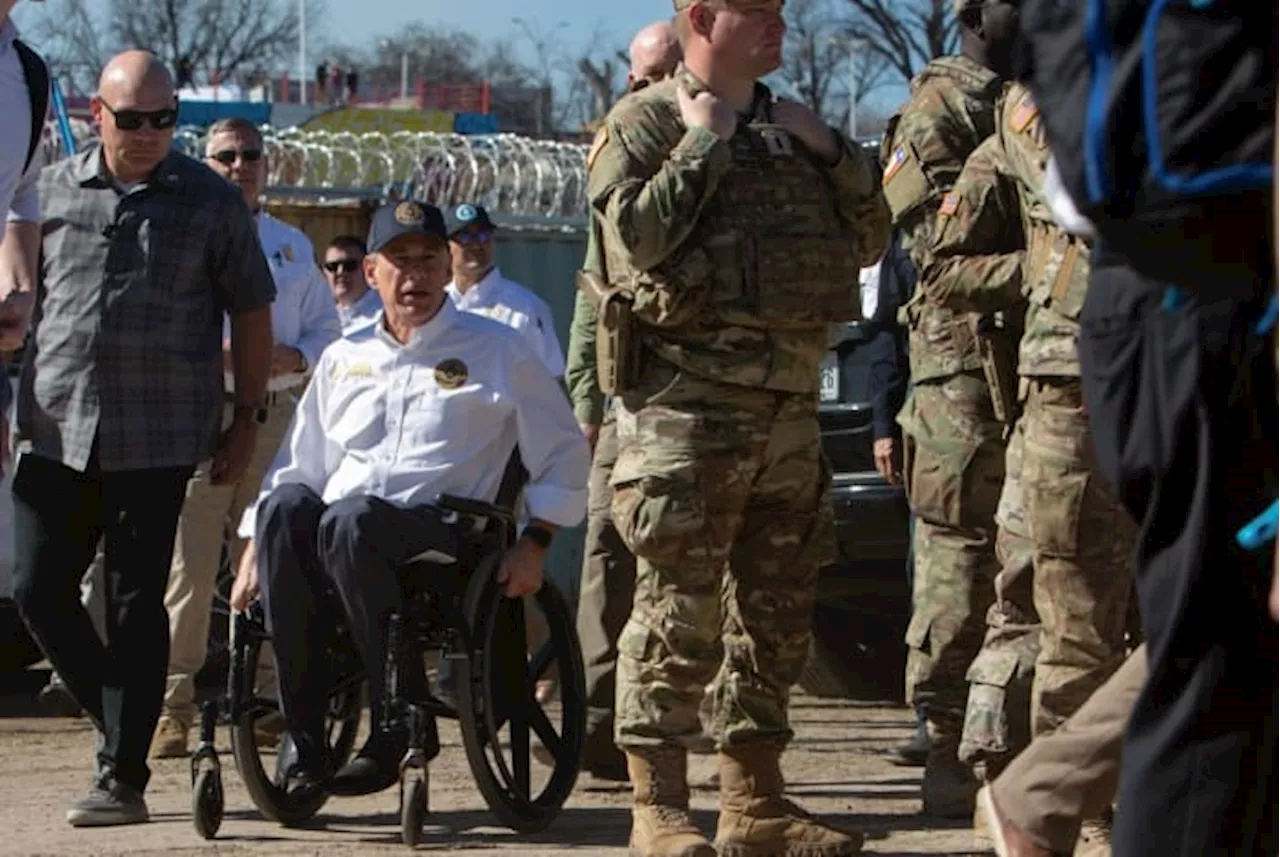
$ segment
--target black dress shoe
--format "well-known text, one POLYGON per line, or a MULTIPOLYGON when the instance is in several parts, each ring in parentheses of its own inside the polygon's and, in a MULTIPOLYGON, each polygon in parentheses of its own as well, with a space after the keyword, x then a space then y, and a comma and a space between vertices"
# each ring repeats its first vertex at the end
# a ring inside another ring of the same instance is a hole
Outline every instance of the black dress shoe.
MULTIPOLYGON (((398 782, 400 774, 400 764, 408 749, 408 733, 400 729, 391 731, 377 731, 371 734, 365 745, 354 758, 338 770, 329 783, 330 793, 341 796, 358 796, 372 794, 386 789, 398 782)), ((439 754, 438 741, 434 737, 434 723, 432 720, 424 752, 427 762, 439 754)))
POLYGON ((330 766, 324 744, 313 737, 301 732, 286 731, 282 737, 277 756, 275 784, 291 798, 303 798, 326 790, 330 772, 330 766))

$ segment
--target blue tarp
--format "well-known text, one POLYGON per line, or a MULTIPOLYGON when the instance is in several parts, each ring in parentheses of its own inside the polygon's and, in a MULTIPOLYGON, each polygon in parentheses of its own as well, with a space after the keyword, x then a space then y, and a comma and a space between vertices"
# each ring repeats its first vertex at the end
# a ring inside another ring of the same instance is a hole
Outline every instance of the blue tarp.
POLYGON ((497 133, 498 129, 497 115, 464 112, 455 114, 454 121, 454 132, 462 134, 488 134, 497 133))

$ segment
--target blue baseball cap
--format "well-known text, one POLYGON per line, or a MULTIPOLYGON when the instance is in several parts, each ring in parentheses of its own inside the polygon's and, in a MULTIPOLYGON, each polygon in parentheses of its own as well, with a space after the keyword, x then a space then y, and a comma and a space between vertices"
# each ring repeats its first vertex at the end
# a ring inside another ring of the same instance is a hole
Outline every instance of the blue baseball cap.
POLYGON ((485 208, 481 206, 468 203, 464 203, 459 205, 451 211, 448 220, 448 234, 451 236, 461 230, 473 225, 484 226, 493 229, 494 225, 485 208))
POLYGON ((385 204, 374 213, 367 236, 367 252, 375 253, 394 239, 407 234, 419 234, 432 235, 447 241, 447 234, 443 215, 435 206, 411 200, 385 204))

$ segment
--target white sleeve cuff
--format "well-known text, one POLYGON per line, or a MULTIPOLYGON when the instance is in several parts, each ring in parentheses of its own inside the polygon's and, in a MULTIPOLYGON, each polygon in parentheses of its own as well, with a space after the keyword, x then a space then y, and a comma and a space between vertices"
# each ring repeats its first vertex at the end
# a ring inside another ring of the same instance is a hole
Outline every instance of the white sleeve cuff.
POLYGON ((561 527, 573 527, 581 523, 585 517, 587 500, 587 491, 585 487, 581 489, 568 489, 554 485, 527 485, 524 492, 525 506, 529 518, 543 520, 561 527))

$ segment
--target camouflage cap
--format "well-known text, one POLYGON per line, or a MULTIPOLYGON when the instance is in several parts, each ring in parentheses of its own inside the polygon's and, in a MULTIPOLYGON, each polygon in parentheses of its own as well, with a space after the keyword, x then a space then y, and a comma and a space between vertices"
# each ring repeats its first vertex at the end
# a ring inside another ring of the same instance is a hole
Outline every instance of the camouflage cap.
POLYGON ((953 8, 954 14, 958 17, 964 9, 978 7, 984 4, 985 0, 953 0, 953 8))
MULTIPOLYGON (((718 0, 722 5, 739 6, 748 6, 761 5, 769 0, 718 0)), ((689 8, 697 0, 673 0, 674 10, 679 11, 689 8)))

